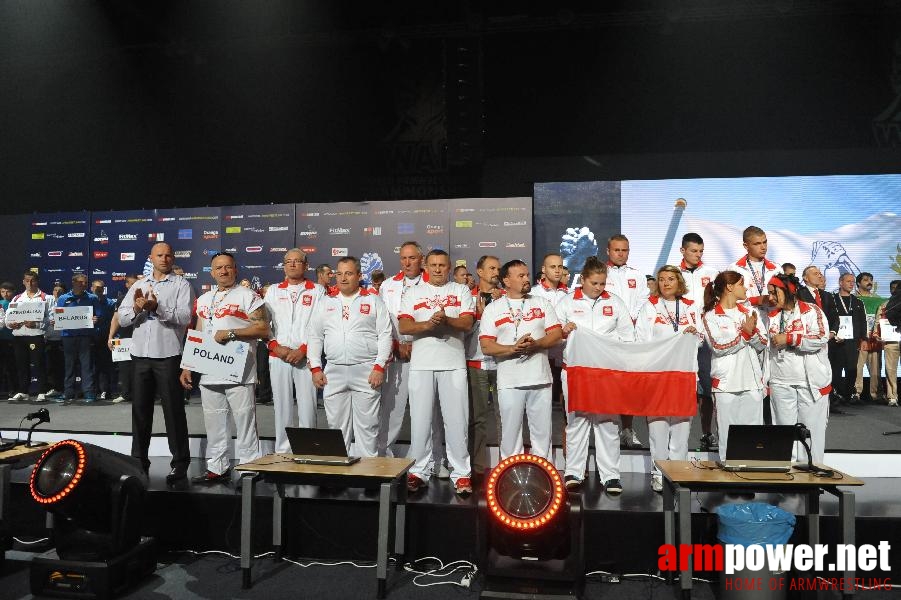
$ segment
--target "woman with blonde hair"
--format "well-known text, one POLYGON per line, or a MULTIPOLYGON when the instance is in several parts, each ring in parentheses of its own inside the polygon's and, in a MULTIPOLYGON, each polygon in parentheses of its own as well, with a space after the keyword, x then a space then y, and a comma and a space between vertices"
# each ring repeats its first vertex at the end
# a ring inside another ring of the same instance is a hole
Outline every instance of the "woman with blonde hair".
MULTIPOLYGON (((666 264, 657 271, 657 295, 652 295, 640 310, 635 325, 637 341, 644 342, 679 335, 694 335, 697 339, 696 353, 703 340, 698 328, 698 312, 694 302, 684 296, 688 291, 679 267, 666 264)), ((676 416, 647 416, 650 448, 652 463, 657 460, 686 460, 688 452, 688 441, 692 414, 676 416)), ((651 488, 656 492, 663 492, 662 477, 655 465, 652 469, 651 488)))

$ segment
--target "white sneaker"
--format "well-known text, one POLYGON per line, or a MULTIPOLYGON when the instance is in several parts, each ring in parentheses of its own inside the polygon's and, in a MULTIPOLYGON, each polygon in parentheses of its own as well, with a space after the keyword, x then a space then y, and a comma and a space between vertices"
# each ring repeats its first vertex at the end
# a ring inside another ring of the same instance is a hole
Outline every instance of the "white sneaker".
POLYGON ((51 389, 47 392, 46 392, 45 396, 52 396, 61 395, 58 391, 54 389, 51 389))
POLYGON ((116 403, 120 403, 124 401, 126 401, 125 400, 124 396, 121 396, 121 395, 117 397, 112 399, 111 402, 115 404, 116 403))
POLYGON ((651 481, 651 489, 655 492, 662 493, 663 489, 662 476, 660 475, 653 474, 651 481))
POLYGON ((106 400, 108 396, 107 392, 101 392, 98 397, 99 400, 106 400))
POLYGON ((34 401, 38 403, 45 402, 47 401, 46 395, 42 393, 37 395, 34 401))
POLYGON ((888 406, 892 406, 895 407, 899 406, 898 401, 898 400, 893 398, 888 400, 888 406))
POLYGON ((27 395, 23 393, 17 393, 11 397, 11 400, 16 400, 16 401, 28 399, 28 395, 27 395))
POLYGON ((621 446, 628 448, 640 448, 643 446, 632 428, 623 428, 620 433, 620 438, 621 446))
POLYGON ((442 461, 436 475, 438 479, 446 480, 450 478, 450 472, 447 467, 445 463, 442 461))

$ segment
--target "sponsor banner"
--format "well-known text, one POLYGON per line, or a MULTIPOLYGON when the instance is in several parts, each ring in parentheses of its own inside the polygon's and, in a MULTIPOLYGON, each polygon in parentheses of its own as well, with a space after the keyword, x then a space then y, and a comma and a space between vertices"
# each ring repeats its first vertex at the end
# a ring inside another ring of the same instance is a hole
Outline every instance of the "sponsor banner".
POLYGON ((248 342, 236 341, 231 341, 225 344, 220 344, 215 341, 213 333, 193 330, 188 330, 181 362, 181 368, 208 375, 214 378, 240 383, 243 377, 246 363, 250 348, 248 342))
POLYGON ((53 312, 54 326, 55 331, 56 330, 92 329, 94 327, 93 318, 93 307, 89 306, 74 306, 72 307, 56 307, 53 312))
MULTIPOLYGON (((92 215, 87 212, 69 212, 41 215, 31 215, 28 222, 30 227, 24 255, 29 261, 28 267, 32 267, 48 277, 43 277, 41 282, 44 289, 50 289, 55 280, 60 280, 68 286, 72 275, 77 272, 84 272, 88 270, 89 245, 91 237, 92 215)), ((22 248, 18 248, 14 255, 23 257, 22 248)))
POLYGON ((252 288, 258 290, 264 285, 277 282, 282 279, 281 266, 284 254, 295 245, 295 212, 293 203, 280 205, 246 205, 221 207, 222 221, 225 232, 225 244, 230 252, 235 255, 238 265, 238 279, 249 279, 252 288))
POLYGON ((156 240, 150 238, 160 233, 159 228, 154 227, 153 210, 133 210, 131 211, 100 211, 91 213, 90 250, 88 255, 91 259, 92 266, 104 273, 95 275, 106 283, 108 295, 115 298, 118 294, 124 292, 124 275, 120 277, 114 274, 118 273, 139 274, 143 271, 143 263, 149 254, 150 247, 156 240))
MULTIPOLYGON (((452 257, 456 260, 464 260, 469 269, 474 272, 477 261, 483 255, 496 255, 502 264, 510 260, 519 259, 529 263, 532 259, 532 198, 520 197, 517 198, 470 198, 452 199, 447 201, 451 226, 449 230, 450 245, 452 257)), ((542 256, 545 251, 538 251, 542 256)))

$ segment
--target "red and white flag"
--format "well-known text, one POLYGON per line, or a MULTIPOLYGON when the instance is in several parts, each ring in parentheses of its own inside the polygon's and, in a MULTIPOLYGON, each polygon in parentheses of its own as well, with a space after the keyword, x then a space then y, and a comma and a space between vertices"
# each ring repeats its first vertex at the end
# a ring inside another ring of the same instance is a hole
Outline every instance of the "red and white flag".
POLYGON ((601 336, 587 329, 577 329, 568 336, 565 358, 568 388, 568 410, 602 414, 625 414, 647 416, 693 416, 696 412, 698 338, 692 334, 678 335, 650 342, 626 343, 601 336))

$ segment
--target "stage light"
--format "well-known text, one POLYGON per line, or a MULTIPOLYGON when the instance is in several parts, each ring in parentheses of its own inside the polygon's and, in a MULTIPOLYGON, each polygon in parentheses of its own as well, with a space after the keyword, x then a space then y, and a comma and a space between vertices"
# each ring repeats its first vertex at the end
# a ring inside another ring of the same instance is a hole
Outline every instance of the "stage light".
POLYGON ((33 559, 31 566, 32 594, 83 598, 108 597, 126 588, 155 569, 155 556, 153 539, 140 537, 146 479, 140 464, 136 459, 96 446, 74 440, 65 440, 52 445, 39 459, 31 475, 29 487, 33 500, 53 513, 53 538, 56 548, 33 559))
POLYGON ((523 454, 503 459, 488 475, 484 499, 480 499, 480 522, 479 535, 481 562, 480 569, 486 577, 481 598, 512 598, 516 597, 555 598, 580 596, 584 581, 584 549, 580 494, 568 494, 559 473, 551 462, 539 456, 523 454))

